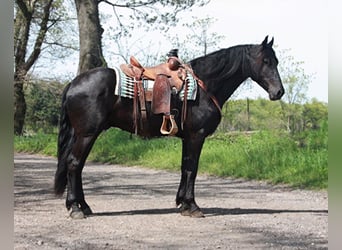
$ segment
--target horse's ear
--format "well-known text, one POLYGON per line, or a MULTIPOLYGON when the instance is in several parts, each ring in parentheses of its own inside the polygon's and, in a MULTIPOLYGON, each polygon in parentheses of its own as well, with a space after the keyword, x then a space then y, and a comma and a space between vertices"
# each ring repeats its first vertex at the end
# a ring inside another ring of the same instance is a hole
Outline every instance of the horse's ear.
POLYGON ((262 43, 262 46, 265 47, 267 46, 268 39, 268 35, 267 35, 262 43))
POLYGON ((272 47, 274 42, 274 38, 273 36, 271 40, 268 44, 269 45, 267 46, 272 47))

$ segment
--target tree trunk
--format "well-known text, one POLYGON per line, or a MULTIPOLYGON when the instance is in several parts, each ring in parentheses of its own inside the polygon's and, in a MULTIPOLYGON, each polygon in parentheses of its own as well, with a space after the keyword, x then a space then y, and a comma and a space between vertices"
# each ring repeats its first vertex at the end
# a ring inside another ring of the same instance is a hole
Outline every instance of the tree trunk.
POLYGON ((103 30, 100 24, 98 9, 98 0, 75 0, 78 21, 79 27, 79 34, 80 48, 79 61, 78 74, 82 73, 90 69, 97 67, 106 67, 106 63, 103 56, 102 51, 101 38, 103 30))
POLYGON ((32 52, 28 57, 27 54, 28 42, 30 34, 30 29, 32 22, 33 14, 38 5, 34 5, 38 2, 33 1, 33 2, 21 0, 16 0, 16 13, 14 27, 14 45, 15 61, 14 84, 14 133, 18 135, 22 135, 26 113, 26 104, 24 92, 24 82, 25 82, 27 73, 36 61, 41 53, 41 48, 47 32, 50 12, 53 0, 49 0, 43 3, 42 12, 40 17, 41 21, 39 25, 39 31, 35 40, 32 52))
POLYGON ((26 113, 26 104, 24 92, 23 88, 24 78, 25 77, 18 75, 20 74, 15 73, 14 78, 14 131, 16 135, 22 135, 23 131, 24 122, 26 113))

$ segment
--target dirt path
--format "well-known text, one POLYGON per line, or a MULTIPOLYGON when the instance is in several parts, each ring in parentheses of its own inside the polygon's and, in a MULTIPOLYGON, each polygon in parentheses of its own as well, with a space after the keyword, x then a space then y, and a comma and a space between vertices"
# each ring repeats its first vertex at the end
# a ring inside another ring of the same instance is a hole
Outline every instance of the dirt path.
POLYGON ((14 181, 15 202, 14 213, 15 249, 189 249, 328 249, 328 201, 327 192, 317 192, 296 190, 254 182, 224 178, 217 178, 199 175, 196 185, 197 201, 207 218, 197 219, 182 216, 177 213, 174 201, 180 177, 179 173, 174 173, 131 167, 87 163, 83 174, 86 198, 95 215, 82 220, 73 220, 67 217, 67 212, 64 206, 64 199, 56 199, 52 193, 53 178, 57 159, 35 155, 15 154, 14 181))

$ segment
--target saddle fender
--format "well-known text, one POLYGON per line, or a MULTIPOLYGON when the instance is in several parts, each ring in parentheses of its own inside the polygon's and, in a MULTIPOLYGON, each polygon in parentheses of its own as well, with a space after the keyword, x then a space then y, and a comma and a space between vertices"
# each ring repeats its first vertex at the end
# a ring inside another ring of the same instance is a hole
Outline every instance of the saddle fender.
POLYGON ((155 82, 153 88, 152 98, 151 109, 154 114, 158 114, 162 113, 165 114, 169 114, 170 112, 171 92, 171 85, 170 80, 168 76, 162 74, 158 74, 156 77, 155 82))

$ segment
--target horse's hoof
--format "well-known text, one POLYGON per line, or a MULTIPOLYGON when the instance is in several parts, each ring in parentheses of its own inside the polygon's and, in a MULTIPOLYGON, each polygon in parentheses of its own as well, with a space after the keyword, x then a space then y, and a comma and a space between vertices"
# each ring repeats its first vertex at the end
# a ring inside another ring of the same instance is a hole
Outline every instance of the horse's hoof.
POLYGON ((186 209, 182 210, 181 209, 180 214, 183 216, 191 216, 191 213, 189 209, 184 210, 186 209))
POLYGON ((183 216, 189 216, 195 218, 203 218, 205 217, 203 213, 200 209, 200 208, 195 209, 192 211, 191 212, 190 206, 184 205, 182 206, 181 206, 179 210, 180 210, 180 214, 183 216))
POLYGON ((196 210, 192 212, 190 212, 190 217, 195 218, 204 218, 205 216, 201 210, 199 209, 196 210))
POLYGON ((90 207, 85 208, 84 210, 82 210, 84 215, 87 215, 85 216, 93 214, 92 209, 91 211, 90 207))
POLYGON ((81 219, 85 218, 85 214, 81 211, 71 211, 70 213, 70 217, 73 219, 81 219))

